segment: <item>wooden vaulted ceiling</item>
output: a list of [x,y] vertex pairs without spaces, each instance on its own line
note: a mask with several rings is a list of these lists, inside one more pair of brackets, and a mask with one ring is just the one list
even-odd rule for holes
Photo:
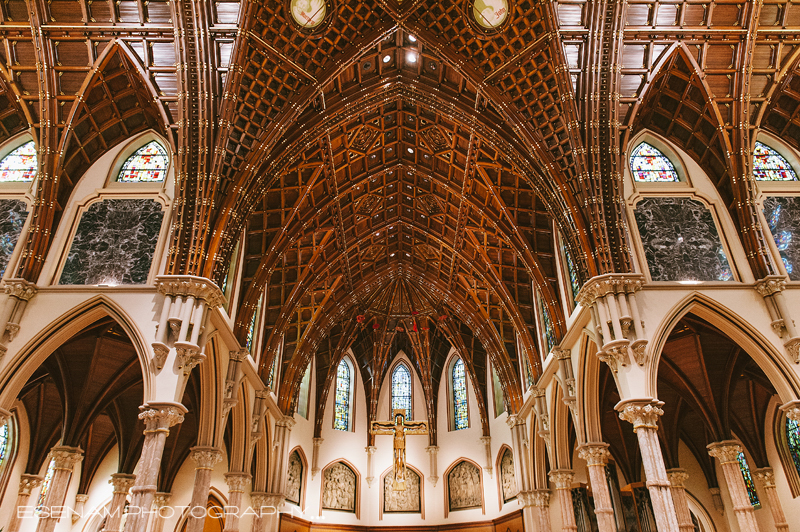
[[[671,2],[646,0],[618,3],[572,0],[511,2],[507,21],[495,31],[484,34],[462,2],[342,0],[328,4],[327,20],[311,35],[295,25],[284,1],[9,0],[0,6],[0,141],[31,127],[38,139],[41,165],[32,224],[17,275],[36,282],[62,210],[82,172],[109,149],[140,131],[155,129],[171,144],[176,172],[175,230],[168,263],[168,273],[203,275],[221,283],[236,245],[244,233],[245,269],[236,327],[242,342],[259,299],[264,292],[265,368],[280,353],[285,374],[282,406],[290,409],[307,361],[314,356],[334,365],[345,350],[379,334],[384,345],[407,345],[422,361],[430,350],[467,349],[475,340],[493,361],[506,387],[508,407],[513,410],[522,391],[516,364],[525,356],[535,371],[538,363],[535,284],[560,338],[564,325],[556,274],[556,229],[578,268],[581,281],[600,273],[631,271],[621,196],[621,176],[630,139],[646,127],[672,140],[708,170],[739,229],[756,278],[772,272],[764,236],[756,221],[748,153],[759,127],[800,148],[800,6],[788,0]],[[441,322],[430,315],[425,335],[404,317],[380,320],[368,302],[401,280],[426,297]],[[358,365],[374,378],[384,370],[383,359],[368,348]],[[436,389],[440,361],[414,367],[429,389]]]

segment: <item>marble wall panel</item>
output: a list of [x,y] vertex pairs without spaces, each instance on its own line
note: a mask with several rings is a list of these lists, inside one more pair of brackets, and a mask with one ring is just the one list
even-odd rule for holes
[[8,266],[12,254],[19,239],[23,227],[28,215],[27,209],[27,205],[23,200],[9,199],[0,199],[0,276],[2,276]]

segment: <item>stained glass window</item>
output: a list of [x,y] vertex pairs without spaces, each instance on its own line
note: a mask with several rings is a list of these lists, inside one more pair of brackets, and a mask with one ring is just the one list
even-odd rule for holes
[[546,342],[547,351],[550,352],[556,344],[555,332],[552,323],[551,318],[547,309],[545,306],[541,297],[539,297],[539,307],[544,333],[545,342]]
[[495,410],[495,417],[501,415],[505,410],[504,400],[503,393],[503,389],[498,375],[493,364],[491,373],[492,377],[493,394]]
[[465,366],[463,361],[459,357],[453,365],[452,370],[453,406],[454,424],[454,429],[459,430],[467,428],[469,423],[468,419],[467,392]]
[[753,157],[753,174],[756,180],[763,181],[798,181],[798,176],[787,160],[776,151],[770,147],[760,142],[756,142]]
[[48,466],[42,485],[36,509],[37,511],[41,510],[44,504],[50,485],[53,476],[55,463],[53,459],[51,459]]
[[335,395],[334,429],[345,431],[349,431],[350,411],[351,369],[344,359],[338,364]]
[[580,283],[577,274],[577,269],[573,261],[570,253],[565,249],[564,253],[570,285],[572,292],[573,299],[576,297],[580,289]]
[[7,454],[8,448],[9,433],[8,430],[8,423],[4,423],[0,428],[0,467],[5,462]]
[[311,363],[309,363],[305,371],[301,382],[298,399],[298,406],[297,408],[298,414],[307,419],[308,419],[310,386],[311,370]]
[[0,161],[0,182],[25,182],[32,181],[36,174],[38,166],[36,149],[34,141],[29,141],[15,149]]
[[276,380],[277,366],[278,357],[276,356],[271,366],[266,385],[266,387],[274,392],[277,392],[276,384]]
[[[791,280],[800,280],[800,240],[794,238],[796,229],[800,220],[800,198],[791,196],[783,197],[771,196],[764,199],[764,214],[782,261]],[[798,265],[798,270],[794,269],[794,265]]]
[[747,463],[744,453],[740,452],[737,458],[747,490],[751,505],[757,509],[761,507],[761,505],[756,491],[754,482],[751,475],[750,469]]
[[787,418],[786,425],[786,429],[787,443],[793,461],[799,475],[800,473],[800,422]]
[[403,364],[399,364],[394,371],[392,377],[392,412],[395,409],[405,409],[406,413],[406,419],[411,419],[411,407],[412,403],[411,394],[411,376],[407,367]]
[[256,328],[261,307],[263,298],[263,295],[262,295],[251,318],[246,339],[246,347],[252,354],[253,350],[253,343],[255,339]]
[[659,150],[650,144],[643,142],[635,148],[630,158],[630,165],[635,181],[644,182],[675,182],[679,181],[679,177],[672,162]]
[[158,141],[152,141],[139,149],[124,162],[117,178],[117,182],[159,182],[164,181],[169,161],[167,153],[164,147]]

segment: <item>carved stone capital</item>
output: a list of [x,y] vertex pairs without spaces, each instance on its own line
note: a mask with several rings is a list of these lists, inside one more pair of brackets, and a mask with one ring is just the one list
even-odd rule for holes
[[567,360],[571,358],[571,349],[564,349],[556,347],[552,351],[555,359],[560,360]]
[[429,446],[425,448],[425,450],[428,454],[432,454],[437,455],[439,450],[439,447],[437,446]]
[[640,428],[657,429],[657,419],[665,413],[661,408],[665,403],[651,399],[634,399],[619,402],[615,407],[619,414],[620,419],[625,420],[633,424],[634,432],[638,431]]
[[155,366],[158,370],[162,369],[165,363],[167,357],[169,353],[169,347],[164,344],[160,342],[155,342],[151,344],[153,351],[153,362]]
[[532,492],[531,502],[533,507],[541,507],[546,508],[550,506],[551,493],[550,490],[542,489],[537,489]]
[[312,442],[314,447],[319,447],[324,441],[324,439],[320,437],[321,438],[313,438]]
[[160,431],[167,430],[178,423],[182,423],[184,419],[184,415],[187,411],[185,407],[178,403],[161,404],[151,403],[140,407],[142,411],[138,416],[145,424],[145,432]]
[[4,425],[11,417],[12,416],[11,412],[8,411],[1,408],[0,409],[0,426]]
[[213,469],[214,465],[222,460],[223,454],[219,449],[212,447],[202,447],[198,446],[191,449],[191,458],[196,462],[196,469]]
[[170,501],[172,494],[168,492],[157,492],[154,494],[153,505],[156,508],[161,508],[168,505]]
[[535,386],[531,388],[531,390],[532,396],[536,398],[545,397],[546,395],[546,389],[539,388]]
[[574,479],[574,474],[573,470],[565,469],[550,470],[549,477],[550,481],[555,485],[556,489],[571,489]]
[[265,515],[272,514],[283,505],[285,499],[284,495],[264,492],[251,492],[250,496],[251,506],[259,515],[263,511]]
[[490,445],[491,443],[491,436],[483,436],[479,438],[479,441],[485,445]]
[[365,449],[366,454],[371,456],[372,454],[373,456],[377,449],[377,447],[375,446],[366,446]]
[[237,350],[233,350],[229,352],[229,356],[230,360],[235,361],[242,361],[246,359],[250,354],[248,349],[244,348]]
[[576,302],[587,307],[593,305],[596,299],[610,293],[634,293],[642,288],[644,281],[644,275],[640,274],[607,274],[594,277],[585,284],[578,293],[576,297]]
[[785,342],[784,345],[788,353],[792,360],[796,363],[800,363],[800,337],[794,337]]
[[724,504],[722,500],[720,488],[718,487],[710,487],[709,491],[712,496],[712,501],[716,509],[720,514],[724,515]]
[[725,440],[727,441],[715,442],[707,445],[709,455],[719,460],[721,464],[733,462],[738,463],[738,456],[742,449],[742,448],[738,441],[732,440]]
[[38,291],[38,286],[22,278],[13,278],[11,279],[6,279],[3,283],[5,293],[8,295],[24,301],[28,301],[35,296]]
[[21,475],[20,480],[18,491],[19,495],[29,496],[32,490],[41,485],[44,479],[42,476],[34,475],[25,474]]
[[280,419],[276,421],[276,426],[281,427],[285,427],[290,431],[296,424],[296,422],[292,416],[285,416]]
[[164,275],[156,277],[156,286],[159,293],[170,296],[175,296],[194,297],[196,300],[203,301],[211,308],[215,308],[223,306],[226,301],[225,297],[221,290],[210,280],[202,277],[187,275]]
[[785,277],[777,275],[771,275],[756,281],[755,286],[756,291],[762,296],[765,297],[784,290],[786,286],[787,282]]
[[800,422],[800,400],[796,400],[785,403],[779,409],[784,412],[787,418],[796,421]]
[[188,375],[192,369],[202,362],[206,358],[197,345],[181,342],[176,342],[175,346],[177,354],[177,367],[183,370],[184,375]]
[[109,480],[108,483],[113,486],[113,493],[118,493],[127,494],[132,486],[135,484],[136,475],[120,473],[114,473]]
[[223,475],[228,486],[230,492],[243,492],[245,488],[250,482],[251,476],[249,473],[241,472],[230,472]]
[[51,449],[50,456],[54,464],[54,469],[59,469],[72,471],[74,465],[81,462],[83,458],[83,450],[78,447],[60,446],[56,446]]
[[648,341],[643,339],[638,339],[631,343],[630,347],[635,359],[636,363],[640,366],[644,366],[647,361],[647,354],[646,350]]
[[509,414],[506,420],[506,424],[510,427],[514,427],[518,424],[521,424],[525,422],[521,420],[520,420],[516,414]]
[[13,341],[16,337],[19,332],[20,328],[19,324],[9,322],[6,324],[5,331],[8,336],[9,342]]
[[765,489],[775,488],[775,477],[773,469],[769,467],[764,468],[756,469],[752,471],[754,478],[760,481],[763,485]]
[[586,461],[589,466],[605,465],[610,455],[608,450],[609,444],[602,442],[593,442],[591,443],[587,443],[579,447],[578,452],[578,456],[582,459]]
[[688,480],[689,476],[684,469],[677,468],[667,470],[667,475],[670,482],[671,486],[679,488],[684,488],[686,480]]

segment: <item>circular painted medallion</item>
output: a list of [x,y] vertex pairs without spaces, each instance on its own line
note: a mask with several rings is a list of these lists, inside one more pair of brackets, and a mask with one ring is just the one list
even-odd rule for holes
[[482,27],[489,30],[495,29],[503,23],[507,17],[508,13],[508,4],[507,0],[474,0],[473,7],[473,15],[477,23]]
[[290,8],[293,19],[300,27],[311,30],[317,27],[324,21],[327,10],[325,0],[290,0]]

